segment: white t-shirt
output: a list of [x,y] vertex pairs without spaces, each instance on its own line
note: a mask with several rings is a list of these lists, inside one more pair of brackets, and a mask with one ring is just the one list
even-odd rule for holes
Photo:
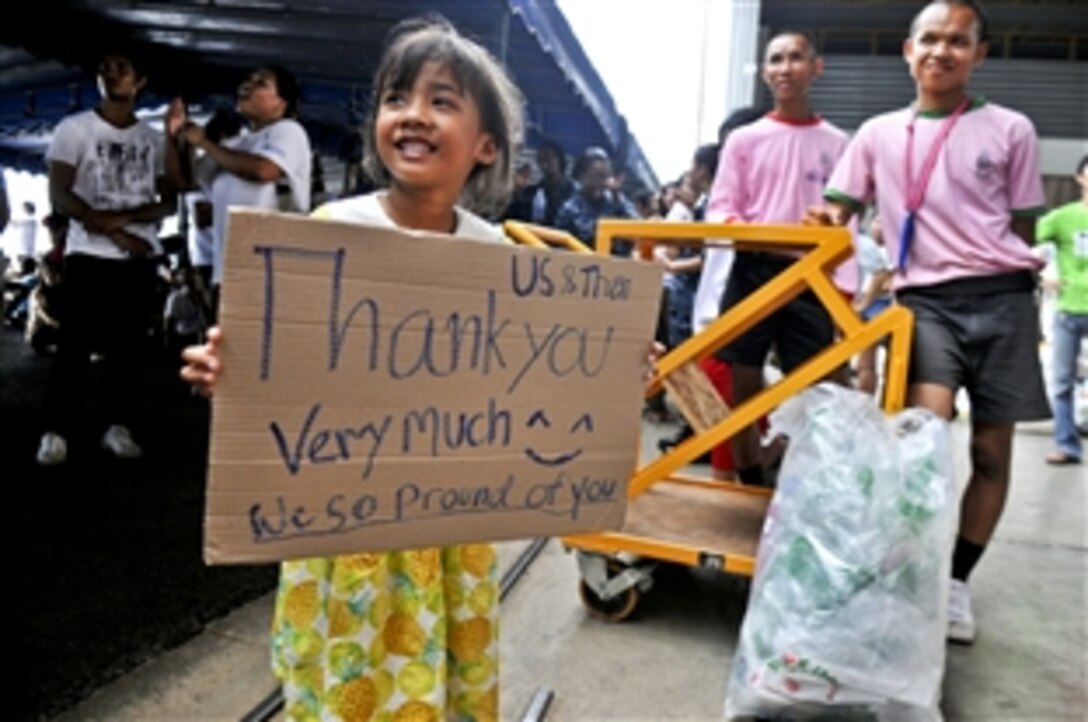
[[720,305],[736,254],[732,247],[715,248],[705,247],[702,269],[694,301],[692,322],[693,334],[699,333],[720,316]]
[[[335,201],[324,205],[314,212],[314,218],[389,227],[399,228],[388,215],[379,200],[384,191]],[[499,227],[460,207],[455,207],[458,221],[453,236],[486,241],[504,241],[504,236]]]
[[[671,222],[694,222],[694,214],[692,209],[682,202],[677,201],[672,204],[667,213],[665,220]],[[663,245],[655,247],[654,252],[656,257],[666,258],[669,250],[668,246]],[[676,275],[670,271],[666,271],[663,275],[663,285],[668,287],[671,279]]]
[[[47,161],[64,163],[76,168],[72,192],[93,208],[99,210],[126,210],[156,202],[158,198],[156,182],[164,174],[163,139],[159,133],[141,121],[124,128],[116,127],[101,118],[95,110],[88,110],[65,118],[56,128],[46,156]],[[106,236],[87,232],[78,220],[73,219],[68,230],[66,253],[80,253],[105,258],[124,259],[128,255]],[[124,229],[150,243],[153,256],[163,252],[157,236],[157,223],[129,224]]]
[[290,208],[282,209],[277,196],[277,183],[251,181],[221,170],[214,172],[207,192],[213,204],[214,252],[213,284],[221,280],[229,207],[270,210],[288,210],[308,214],[310,206],[312,154],[308,137],[302,126],[294,120],[285,118],[256,131],[246,133],[223,143],[226,147],[267,158],[279,166],[290,189]]
[[14,236],[14,251],[13,255],[17,258],[29,257],[34,258],[37,252],[37,232],[38,220],[33,216],[27,216],[23,218],[11,220],[12,232]]

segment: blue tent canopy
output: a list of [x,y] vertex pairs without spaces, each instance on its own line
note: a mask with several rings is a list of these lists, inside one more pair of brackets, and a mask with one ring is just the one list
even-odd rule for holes
[[97,56],[113,45],[137,51],[148,69],[149,87],[141,97],[142,109],[160,108],[177,93],[204,109],[232,103],[234,88],[248,70],[273,61],[298,74],[303,88],[301,118],[317,148],[328,157],[347,158],[357,146],[358,129],[368,102],[371,80],[385,34],[398,20],[436,10],[501,59],[525,95],[530,147],[549,137],[574,156],[590,145],[605,147],[635,186],[655,188],[659,183],[610,94],[553,0],[449,0],[439,3],[416,0],[364,2],[357,0],[200,0],[145,1],[119,0],[74,0],[66,3],[38,2],[21,7],[19,17],[0,25],[0,165],[30,170],[43,170],[43,155],[52,127],[67,114],[96,105],[98,97],[92,78]]

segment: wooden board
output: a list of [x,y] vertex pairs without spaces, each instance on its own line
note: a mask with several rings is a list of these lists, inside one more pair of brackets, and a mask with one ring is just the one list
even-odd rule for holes
[[766,511],[771,497],[722,490],[719,486],[708,484],[706,488],[691,484],[677,484],[664,481],[658,483],[630,502],[626,522],[621,532],[664,542],[679,543],[709,551],[755,557]]
[[694,363],[686,363],[662,379],[662,384],[689,424],[698,432],[705,432],[727,417],[729,413],[728,407],[703,371]]

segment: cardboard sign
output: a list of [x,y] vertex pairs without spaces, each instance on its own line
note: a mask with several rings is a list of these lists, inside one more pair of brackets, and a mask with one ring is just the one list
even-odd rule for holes
[[256,562],[620,528],[624,519],[627,482],[635,467],[646,359],[660,297],[661,271],[644,263],[257,212],[232,212],[220,317],[224,370],[214,398],[204,558],[211,564]]

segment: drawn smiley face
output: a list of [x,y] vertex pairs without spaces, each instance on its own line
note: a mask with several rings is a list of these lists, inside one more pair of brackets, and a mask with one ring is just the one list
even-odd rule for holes
[[[538,464],[551,467],[561,466],[570,462],[577,458],[583,453],[583,449],[579,448],[561,453],[543,454],[530,447],[526,447],[524,453],[528,458]],[[591,414],[585,413],[575,420],[569,430],[572,435],[583,430],[593,433],[593,420]],[[538,409],[528,418],[527,427],[531,429],[540,426],[551,428],[552,424],[543,409]]]

